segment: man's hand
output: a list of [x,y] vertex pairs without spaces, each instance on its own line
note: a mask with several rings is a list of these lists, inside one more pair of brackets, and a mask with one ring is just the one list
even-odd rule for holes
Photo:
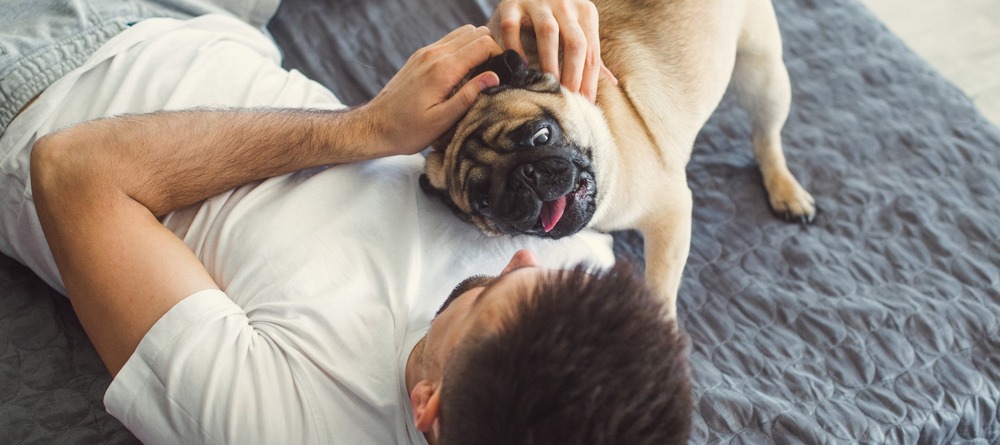
[[[596,100],[598,78],[603,72],[613,82],[618,82],[602,63],[600,47],[598,12],[593,3],[588,0],[501,0],[491,20],[491,26],[499,29],[505,47],[526,56],[519,36],[523,27],[534,27],[541,71],[554,74],[569,91],[581,93],[592,102]],[[560,43],[563,51],[562,67],[558,62]]]
[[438,41],[415,52],[401,69],[374,99],[362,107],[372,122],[373,136],[388,149],[398,154],[412,154],[423,150],[458,121],[470,107],[481,90],[498,85],[499,80],[495,73],[489,72],[483,73],[467,82],[460,90],[454,91],[455,87],[470,70],[484,62],[492,55],[500,54],[501,50],[485,27],[476,28],[471,25],[467,25],[450,33]]

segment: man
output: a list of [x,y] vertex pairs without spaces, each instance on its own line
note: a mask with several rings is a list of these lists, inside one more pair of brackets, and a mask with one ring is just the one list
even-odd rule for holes
[[[419,443],[552,442],[576,433],[576,442],[662,441],[685,437],[688,396],[680,346],[654,301],[627,271],[580,267],[562,272],[543,268],[528,247],[542,254],[547,266],[606,265],[612,261],[606,237],[590,233],[559,242],[531,239],[485,238],[419,192],[415,185],[421,163],[418,153],[459,118],[481,89],[497,84],[493,72],[477,76],[452,95],[452,89],[469,70],[500,50],[483,29],[466,26],[417,52],[371,103],[345,111],[329,91],[295,73],[280,69],[277,50],[260,32],[229,15],[211,14],[189,19],[140,19],[101,45],[81,66],[52,83],[9,124],[0,140],[3,180],[3,251],[28,265],[67,296],[114,379],[104,399],[109,411],[147,443]],[[507,10],[567,17],[544,3],[512,2],[532,6]],[[576,79],[593,79],[592,62],[562,69]],[[474,275],[500,269],[496,279]],[[446,299],[447,289],[470,274]]]

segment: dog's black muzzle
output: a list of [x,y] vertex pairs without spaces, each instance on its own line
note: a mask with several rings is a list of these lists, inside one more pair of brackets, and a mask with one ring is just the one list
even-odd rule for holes
[[596,189],[593,173],[588,162],[582,159],[569,159],[559,156],[551,156],[522,163],[511,168],[506,174],[502,195],[495,199],[492,208],[476,208],[480,213],[490,218],[499,229],[510,234],[526,234],[556,238],[576,233],[588,223],[595,209],[594,196]]

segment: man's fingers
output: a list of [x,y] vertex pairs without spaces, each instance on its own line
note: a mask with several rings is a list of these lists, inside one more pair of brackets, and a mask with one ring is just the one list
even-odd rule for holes
[[485,27],[481,27],[467,39],[457,39],[455,44],[465,40],[465,44],[461,46],[456,46],[450,54],[449,66],[453,67],[452,71],[459,76],[455,80],[460,79],[465,76],[468,71],[485,62],[490,56],[500,54],[502,51],[496,42]]
[[563,59],[560,82],[571,92],[579,92],[585,73],[585,69],[590,68],[587,64],[588,60],[588,50],[589,46],[583,30],[574,22],[568,22],[567,25],[563,26],[561,32],[562,37]]
[[410,58],[424,64],[434,62],[450,56],[456,49],[464,47],[470,41],[484,35],[488,35],[488,31],[483,28],[478,28],[471,25],[465,25],[452,31],[437,41],[419,49]]
[[474,27],[468,24],[469,28],[454,35],[450,34],[445,38],[452,36],[446,41],[439,41],[441,48],[448,53],[460,50],[470,43],[482,38],[487,37],[492,40],[490,32],[486,26]]
[[434,121],[443,122],[448,124],[445,128],[449,127],[459,120],[468,110],[475,101],[481,91],[487,88],[499,85],[499,78],[494,72],[485,72],[472,79],[468,82],[456,93],[449,99],[435,107],[439,118]]
[[560,76],[560,69],[558,64],[559,44],[559,24],[550,10],[536,6],[530,13],[534,30],[536,35],[537,51],[539,57],[540,67],[542,71],[554,74],[558,79]]
[[592,101],[596,100],[598,82],[603,73],[614,83],[618,82],[607,70],[602,61],[598,29],[598,9],[592,2],[585,0],[501,0],[492,19],[491,25],[495,30],[499,25],[499,32],[506,48],[515,50],[524,56],[521,38],[522,28],[530,26],[534,31],[539,65],[542,71],[555,75],[567,90],[580,93]]
[[440,39],[436,42],[440,44],[445,44],[450,42],[455,39],[465,34],[467,34],[476,30],[476,27],[470,24],[466,24],[450,32],[446,35]]
[[592,102],[596,101],[598,85],[598,81],[602,71],[598,67],[594,67],[590,64],[592,59],[589,57],[584,69],[580,87],[580,93]]
[[464,25],[448,34],[439,40],[417,51],[415,55],[420,54],[425,60],[430,61],[437,60],[443,57],[447,57],[452,56],[454,52],[463,48],[471,42],[477,39],[490,36],[489,28],[483,27],[476,27],[472,25]]
[[449,41],[443,43],[439,42],[419,51],[423,51],[421,64],[425,79],[429,82],[425,87],[438,91],[440,95],[439,100],[444,100],[448,97],[455,86],[470,70],[483,63],[492,55],[500,54],[501,50],[486,27],[472,28],[471,27],[450,37]]
[[560,79],[561,84],[572,92],[578,92],[583,78],[584,64],[586,60],[588,47],[587,36],[582,26],[581,18],[578,13],[576,5],[563,3],[554,9],[553,13],[556,20],[560,25],[560,31],[562,55],[562,63]]
[[523,57],[525,56],[520,37],[521,30],[524,17],[522,10],[518,6],[510,5],[500,15],[499,29],[504,49],[514,50]]
[[596,8],[592,3],[588,3],[581,9],[579,20],[582,26],[588,45],[585,54],[585,60],[582,73],[582,77],[580,91],[583,95],[592,101],[596,100],[598,81],[602,70],[608,70],[603,64],[601,57],[600,41],[598,29],[598,13]]

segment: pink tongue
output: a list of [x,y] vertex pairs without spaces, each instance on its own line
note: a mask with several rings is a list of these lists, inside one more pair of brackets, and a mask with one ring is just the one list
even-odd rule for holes
[[553,201],[544,202],[540,214],[540,218],[543,228],[546,233],[553,229],[562,217],[566,206],[566,196],[563,196]]

